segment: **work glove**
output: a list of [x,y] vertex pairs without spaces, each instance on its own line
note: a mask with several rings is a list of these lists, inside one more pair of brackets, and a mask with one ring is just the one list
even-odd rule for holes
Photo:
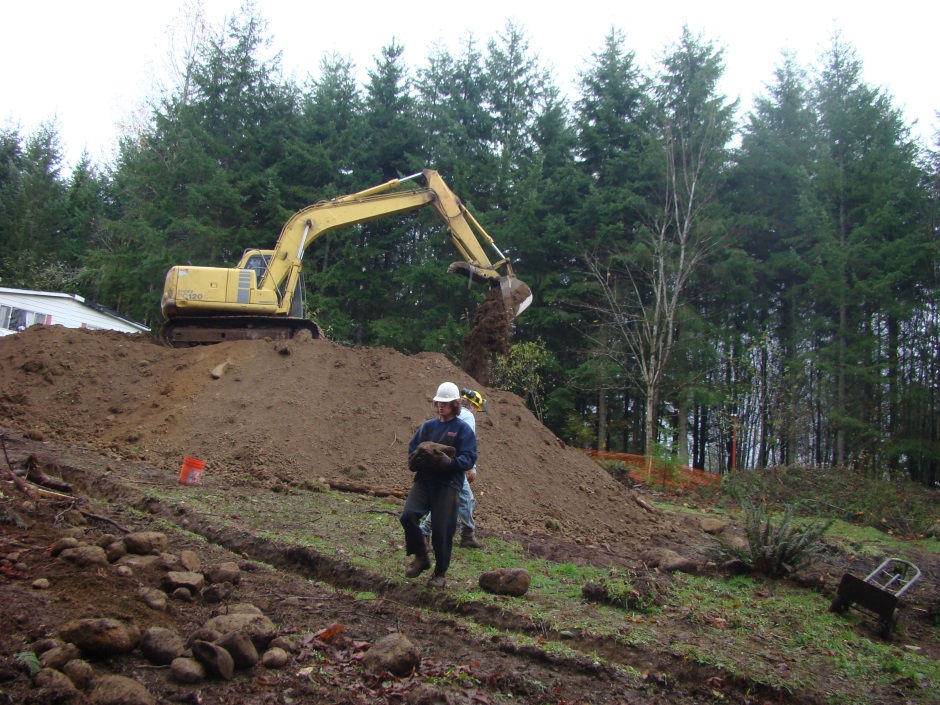
[[474,467],[466,472],[466,478],[468,483],[473,483],[476,477],[476,468]]
[[456,452],[453,447],[428,441],[420,444],[409,458],[408,463],[409,467],[413,472],[426,471],[436,472],[448,469],[452,463]]

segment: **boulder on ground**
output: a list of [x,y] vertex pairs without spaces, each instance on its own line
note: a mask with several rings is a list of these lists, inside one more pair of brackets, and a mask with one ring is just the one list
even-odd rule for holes
[[97,566],[106,566],[109,562],[105,550],[97,546],[84,544],[80,544],[73,548],[67,548],[60,553],[59,557],[67,560],[80,567]]
[[205,679],[206,675],[206,669],[200,662],[194,659],[180,657],[173,660],[170,666],[171,677],[177,682],[188,684],[197,683]]
[[63,666],[73,659],[78,658],[80,654],[78,647],[70,643],[47,650],[39,655],[39,662],[42,667],[58,670],[62,670]]
[[523,569],[498,569],[483,573],[479,579],[479,585],[481,589],[494,594],[520,596],[526,593],[532,580],[529,572]]
[[264,648],[276,634],[277,629],[270,619],[263,615],[250,613],[237,613],[217,616],[209,620],[204,626],[224,635],[233,631],[244,631],[258,647]]
[[421,658],[413,644],[402,633],[393,633],[376,642],[364,655],[362,663],[366,671],[378,675],[386,671],[398,677],[406,677],[412,673],[420,667]]
[[91,701],[96,705],[157,705],[157,700],[142,684],[128,677],[116,675],[107,675],[96,680],[94,688],[90,696]]
[[141,653],[152,663],[159,665],[169,665],[173,660],[181,655],[185,649],[185,645],[182,639],[175,630],[161,627],[151,627],[142,634],[140,642]]
[[255,665],[259,660],[258,652],[248,634],[240,630],[226,633],[220,638],[215,643],[229,652],[232,657],[236,669],[246,669]]
[[676,552],[670,549],[662,548],[655,548],[644,552],[641,556],[642,561],[652,568],[658,568],[665,572],[672,572],[695,573],[698,571],[698,564],[694,561],[680,555]]
[[72,682],[79,690],[87,690],[91,684],[94,678],[94,671],[91,665],[87,662],[77,658],[67,662],[61,670]]
[[234,661],[229,652],[220,646],[205,641],[197,641],[192,644],[193,656],[205,667],[208,673],[230,681],[234,673]]
[[49,703],[67,703],[75,699],[79,695],[76,687],[66,675],[57,670],[49,668],[44,668],[37,672],[33,679],[33,683],[39,690],[30,693],[27,702],[31,704],[42,705]]
[[142,555],[149,555],[165,551],[168,545],[168,538],[164,533],[152,531],[145,531],[141,532],[136,532],[126,535],[123,540],[128,553]]
[[137,646],[140,637],[139,630],[135,627],[115,619],[105,618],[85,619],[72,620],[61,627],[60,636],[63,640],[78,647],[84,655],[102,658],[130,652]]
[[236,585],[240,582],[241,576],[241,572],[239,566],[233,562],[224,562],[207,566],[203,572],[207,580],[211,583],[220,583],[227,582]]
[[263,667],[270,669],[277,669],[282,668],[287,665],[290,659],[289,653],[281,647],[270,647],[261,657],[260,662]]
[[170,571],[163,576],[162,581],[163,586],[168,592],[172,592],[180,588],[186,588],[192,596],[199,594],[205,585],[205,579],[202,574],[188,571]]

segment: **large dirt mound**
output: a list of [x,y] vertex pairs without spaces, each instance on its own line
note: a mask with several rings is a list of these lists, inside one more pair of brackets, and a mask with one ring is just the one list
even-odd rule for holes
[[371,486],[406,490],[412,478],[405,464],[407,443],[419,424],[434,414],[429,398],[442,380],[480,389],[488,401],[489,413],[476,415],[481,454],[475,492],[478,498],[476,517],[483,533],[556,531],[599,544],[609,542],[638,549],[653,544],[683,543],[671,518],[642,510],[630,491],[576,449],[569,448],[536,420],[517,396],[484,388],[440,354],[403,355],[390,349],[342,347],[326,340],[298,339],[289,342],[247,341],[184,349],[170,349],[145,336],[36,326],[0,340],[0,409],[11,424],[24,431],[40,430],[49,437],[82,443],[155,464],[169,474],[178,473],[184,454],[204,459],[209,481],[270,488],[306,480],[349,481]]

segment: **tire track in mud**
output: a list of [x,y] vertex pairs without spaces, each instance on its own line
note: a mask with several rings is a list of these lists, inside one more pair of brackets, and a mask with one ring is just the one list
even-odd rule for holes
[[[746,678],[734,677],[716,668],[686,662],[680,655],[620,643],[611,638],[575,634],[564,638],[558,631],[498,605],[459,600],[449,594],[386,578],[305,546],[282,543],[242,530],[218,527],[216,518],[148,495],[112,469],[114,464],[126,462],[105,458],[92,451],[73,449],[69,454],[91,454],[87,466],[107,465],[103,472],[57,461],[58,457],[38,450],[32,454],[86,497],[127,506],[162,520],[177,530],[195,534],[228,551],[295,576],[324,583],[339,591],[375,593],[386,608],[401,610],[426,609],[439,613],[446,624],[447,615],[469,620],[482,627],[498,630],[502,636],[490,638],[489,644],[467,634],[462,639],[476,649],[494,651],[521,662],[515,669],[524,672],[526,663],[543,666],[565,678],[590,678],[604,683],[603,688],[621,692],[618,697],[647,698],[667,697],[671,703],[700,702],[702,697],[712,698],[709,683],[722,682],[721,694],[724,702],[756,703],[766,700],[806,703],[817,702],[815,698],[776,690]],[[563,644],[566,653],[558,653],[535,645],[514,643],[513,635],[533,636],[541,643]],[[155,473],[140,466],[141,477]]]

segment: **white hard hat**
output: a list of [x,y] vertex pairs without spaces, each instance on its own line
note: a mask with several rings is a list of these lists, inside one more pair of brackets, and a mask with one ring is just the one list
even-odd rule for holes
[[456,384],[449,382],[445,382],[438,387],[436,395],[433,399],[434,402],[446,402],[455,401],[460,398],[460,394]]

